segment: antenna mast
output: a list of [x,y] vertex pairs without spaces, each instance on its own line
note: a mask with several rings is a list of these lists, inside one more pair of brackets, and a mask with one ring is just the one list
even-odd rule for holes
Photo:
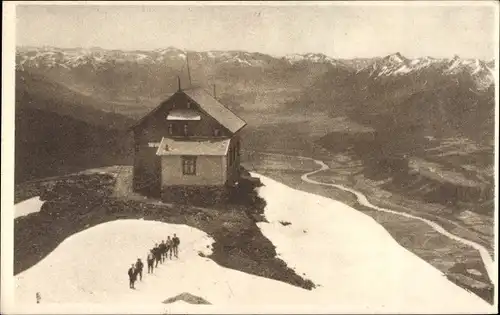
[[190,68],[189,65],[188,50],[186,50],[186,62],[188,74],[189,84],[191,88],[192,83],[191,78]]

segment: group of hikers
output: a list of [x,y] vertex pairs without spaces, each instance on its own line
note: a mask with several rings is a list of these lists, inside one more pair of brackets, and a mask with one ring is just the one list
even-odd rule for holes
[[[146,260],[147,260],[148,274],[153,272],[154,268],[157,268],[159,263],[162,264],[167,259],[172,259],[172,254],[176,258],[178,258],[178,249],[180,242],[180,240],[175,233],[172,238],[168,235],[167,240],[162,240],[160,244],[156,243],[154,247],[148,252]],[[129,281],[129,286],[131,289],[135,289],[135,285],[138,275],[141,282],[144,265],[139,257],[136,262],[132,264],[128,271]]]

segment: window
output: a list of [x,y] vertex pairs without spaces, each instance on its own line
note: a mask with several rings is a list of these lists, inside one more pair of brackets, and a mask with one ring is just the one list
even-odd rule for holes
[[184,124],[184,135],[187,136],[188,136],[189,129],[188,131],[188,125],[186,124]]
[[168,131],[169,135],[173,135],[173,124],[169,124],[168,127]]
[[213,132],[215,137],[221,136],[220,135],[220,129],[216,128]]
[[186,175],[196,175],[196,157],[192,156],[183,156],[182,158],[182,162],[183,174]]
[[188,101],[187,104],[187,108],[190,109],[191,107],[191,102]]

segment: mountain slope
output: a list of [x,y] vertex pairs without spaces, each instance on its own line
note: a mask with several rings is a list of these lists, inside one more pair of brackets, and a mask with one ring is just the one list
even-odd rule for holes
[[93,167],[123,163],[129,159],[129,139],[125,129],[132,121],[120,115],[105,112],[97,109],[101,104],[40,76],[35,77],[18,74],[16,89],[15,134],[15,178],[16,184],[24,181],[47,176],[58,175]]
[[489,215],[494,211],[492,206],[494,185],[493,179],[494,121],[495,117],[494,86],[480,84],[488,81],[491,65],[456,58],[449,60],[422,58],[411,60],[399,54],[394,54],[376,60],[371,64],[353,73],[342,73],[337,69],[329,71],[315,82],[302,96],[291,105],[309,110],[323,111],[329,115],[333,124],[336,118],[344,116],[350,120],[372,129],[366,132],[335,131],[319,137],[318,144],[335,154],[346,154],[363,165],[359,175],[373,181],[387,182],[379,186],[390,192],[402,194],[413,200],[418,199],[424,202],[441,203],[459,213],[466,210]]
[[[16,108],[34,108],[57,113],[64,116],[69,116],[92,124],[105,126],[112,129],[125,129],[132,123],[131,119],[115,112],[120,110],[120,107],[127,106],[130,111],[132,106],[108,101],[104,101],[88,96],[82,94],[44,75],[25,71],[16,71]],[[147,112],[147,108],[141,108],[141,112]]]
[[[418,67],[419,62],[411,61],[396,53],[376,61],[371,65],[354,73],[339,73],[338,69],[331,70],[317,80],[298,102],[306,107],[329,112],[333,116],[347,116],[355,121],[371,127],[381,132],[398,130],[414,140],[429,136],[436,137],[463,136],[479,141],[491,141],[493,136],[494,114],[494,85],[487,86],[479,84],[486,82],[491,74],[490,69],[480,62],[471,65],[468,61],[459,62],[456,58],[452,60],[430,62],[424,67]],[[414,64],[412,70],[407,66]],[[477,79],[480,72],[482,80]],[[409,69],[406,73],[400,69]]]
[[[141,207],[133,209],[138,219],[122,219],[127,210],[116,210],[102,204],[94,210],[73,214],[73,220],[86,228],[66,238],[46,257],[30,268],[16,275],[16,289],[14,293],[20,305],[35,304],[34,295],[40,291],[42,298],[41,308],[51,304],[77,303],[122,303],[128,301],[134,304],[159,304],[166,299],[185,291],[203,297],[215,305],[290,305],[294,307],[307,304],[328,306],[351,312],[367,309],[400,313],[410,309],[429,313],[433,311],[450,312],[457,310],[474,312],[489,311],[492,307],[479,298],[448,281],[443,274],[399,245],[388,233],[371,218],[339,202],[298,191],[266,178],[261,178],[265,184],[259,191],[268,204],[265,215],[270,222],[259,224],[259,229],[272,241],[286,261],[299,271],[315,277],[322,285],[312,290],[306,290],[281,282],[223,267],[212,260],[218,241],[212,233],[181,223],[183,218],[191,216],[190,209],[181,209],[185,215],[168,218],[177,211],[165,211],[162,219],[168,222],[155,221],[151,215],[160,211],[148,211],[147,220],[139,219]],[[159,265],[152,275],[144,272],[142,281],[136,281],[136,290],[130,290],[124,278],[124,261],[131,263],[144,256],[151,243],[175,232],[182,240],[179,257]],[[97,211],[120,214],[120,220],[98,224],[100,218],[93,218]],[[47,206],[34,216],[47,216],[51,208]],[[68,211],[62,210],[55,220],[64,217],[68,219]],[[286,220],[293,222],[286,227],[279,223]],[[290,236],[296,239],[295,246],[290,246]],[[112,267],[102,274],[102,265]],[[399,268],[387,268],[396,261]],[[56,278],[66,279],[64,282],[49,281]],[[202,273],[190,272],[202,268]],[[23,230],[32,238],[38,237]],[[369,276],[376,281],[365,281]]]

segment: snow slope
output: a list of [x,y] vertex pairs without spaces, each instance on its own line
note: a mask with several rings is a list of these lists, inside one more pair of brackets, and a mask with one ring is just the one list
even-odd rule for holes
[[[351,312],[443,313],[484,312],[494,312],[494,308],[482,299],[450,282],[440,271],[399,245],[383,227],[370,217],[338,201],[293,189],[273,180],[253,173],[261,179],[264,185],[258,192],[267,202],[265,216],[269,223],[259,223],[262,233],[273,242],[280,257],[299,274],[303,274],[320,287],[314,291],[318,300],[328,300],[334,305],[351,305]],[[279,221],[292,223],[285,226]]]
[[39,199],[41,198],[37,197],[33,197],[33,198],[28,199],[21,202],[15,205],[14,218],[25,216],[31,213],[39,212],[44,202]]
[[[137,220],[120,220],[98,225],[69,237],[44,259],[34,266],[15,277],[15,306],[24,306],[41,312],[50,308],[52,303],[68,303],[62,308],[72,304],[102,303],[109,304],[108,308],[95,306],[100,312],[126,310],[133,312],[144,313],[145,309],[139,305],[149,305],[145,312],[158,313],[167,307],[160,302],[185,292],[201,297],[213,305],[231,305],[235,306],[250,305],[295,304],[307,301],[310,291],[281,282],[268,279],[221,267],[209,259],[197,255],[201,251],[206,255],[210,253],[213,240],[202,231],[183,225],[166,224],[161,222]],[[154,275],[144,274],[142,283],[137,283],[135,291],[128,288],[127,268],[140,257],[144,262],[147,249],[152,247],[155,241],[163,239],[176,232],[181,240],[180,258],[169,262],[156,270]],[[36,305],[36,292],[40,292],[43,303]],[[195,309],[208,307],[195,305]],[[180,301],[174,304],[187,304]]]
[[[141,220],[120,220],[101,224],[73,235],[65,240],[51,253],[37,264],[14,277],[16,313],[90,313],[163,313],[167,312],[202,313],[273,312],[310,313],[314,304],[328,313],[348,313],[357,312],[386,313],[390,312],[433,313],[453,312],[484,313],[493,312],[493,308],[481,299],[451,283],[437,270],[396,243],[384,229],[369,217],[339,202],[293,189],[260,175],[264,185],[258,193],[268,202],[265,213],[269,223],[259,223],[261,230],[275,245],[281,258],[299,273],[319,286],[311,291],[280,282],[221,267],[198,253],[210,254],[213,240],[204,232],[188,226]],[[144,274],[143,281],[136,284],[136,291],[128,288],[127,268],[139,257],[145,260],[147,249],[174,232],[181,237],[180,258],[159,267],[153,275]],[[167,305],[160,302],[185,293],[203,298],[213,305],[192,305],[182,301]],[[36,304],[36,291],[41,293],[42,303]],[[280,220],[292,223],[284,227]]]

